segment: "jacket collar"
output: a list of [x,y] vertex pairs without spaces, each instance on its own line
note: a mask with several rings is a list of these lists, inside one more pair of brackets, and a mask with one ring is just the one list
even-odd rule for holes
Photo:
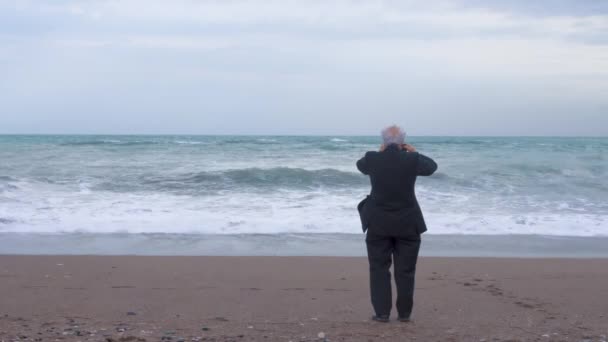
[[400,150],[400,146],[396,144],[391,144],[387,146],[384,151],[398,151]]

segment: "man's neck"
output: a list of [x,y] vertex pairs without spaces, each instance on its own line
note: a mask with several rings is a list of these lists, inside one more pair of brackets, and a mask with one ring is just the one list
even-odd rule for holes
[[385,151],[396,151],[400,150],[400,146],[397,144],[391,144],[387,146],[386,145]]

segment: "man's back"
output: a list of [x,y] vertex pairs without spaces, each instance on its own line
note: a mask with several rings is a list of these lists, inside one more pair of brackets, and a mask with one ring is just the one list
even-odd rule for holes
[[426,225],[415,195],[415,183],[418,175],[426,176],[433,174],[437,168],[437,164],[431,159],[417,152],[407,152],[397,145],[389,145],[385,150],[380,152],[372,151],[368,152],[357,163],[357,167],[362,173],[369,175],[372,188],[370,195],[364,209],[363,215],[366,219],[368,224],[384,227],[391,225],[391,229],[401,228],[404,232],[414,229],[417,235],[426,231]]

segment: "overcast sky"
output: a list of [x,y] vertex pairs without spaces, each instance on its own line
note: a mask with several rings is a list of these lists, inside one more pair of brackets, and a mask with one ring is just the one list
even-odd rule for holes
[[416,1],[389,1],[191,0],[77,0],[20,1],[0,0],[0,133],[86,133],[289,134],[376,134],[382,126],[398,122],[412,135],[608,135],[608,0],[537,1],[520,0]]

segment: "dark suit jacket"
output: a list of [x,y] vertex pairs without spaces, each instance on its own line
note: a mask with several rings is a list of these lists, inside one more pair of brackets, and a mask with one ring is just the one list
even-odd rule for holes
[[364,233],[371,225],[375,229],[397,231],[401,234],[410,235],[423,233],[427,230],[423,215],[415,195],[415,183],[418,176],[429,176],[436,171],[437,165],[432,159],[416,152],[407,152],[399,149],[398,145],[391,145],[382,152],[371,151],[366,153],[364,157],[357,161],[357,167],[364,175],[369,175],[371,183],[371,193],[358,206]]

